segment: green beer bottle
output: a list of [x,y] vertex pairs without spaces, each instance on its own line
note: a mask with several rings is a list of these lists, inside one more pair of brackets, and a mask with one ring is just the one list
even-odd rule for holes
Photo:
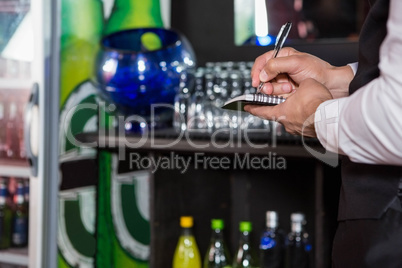
[[[156,28],[163,28],[163,23],[161,15],[160,3],[159,0],[115,0],[111,14],[105,26],[104,34],[107,35],[119,31],[130,29],[143,28],[147,28],[151,27]],[[156,34],[150,32],[142,35],[141,40],[143,47],[150,51],[161,48],[161,42],[159,38]]]
[[106,35],[115,32],[128,29],[141,28],[154,27],[161,28],[163,27],[163,23],[161,15],[160,3],[159,0],[115,0],[113,7],[112,12],[106,24],[104,34]]
[[[150,186],[147,177],[150,173],[142,170],[119,174],[118,169],[118,156],[114,153],[107,151],[100,151],[98,159],[99,167],[99,177],[97,207],[97,244],[96,267],[101,268],[117,268],[122,267],[145,268],[149,267],[150,249],[150,232],[148,198],[148,191],[143,190]],[[111,14],[106,23],[103,34],[105,36],[113,33],[130,29],[155,27],[156,28],[163,28],[159,0],[115,0]],[[142,36],[141,41],[148,50],[153,50],[162,47],[158,36],[150,33]],[[113,124],[113,117],[106,107],[100,107],[99,127],[108,130]]]
[[[96,150],[81,148],[66,136],[66,127],[74,134],[90,129],[96,132],[97,112],[93,109],[79,109],[81,104],[96,104],[97,91],[90,81],[93,72],[95,59],[99,46],[104,24],[103,5],[102,0],[61,0],[60,72],[60,139],[59,148],[61,164],[79,159],[92,159],[96,157]],[[60,190],[59,196],[58,263],[58,268],[83,267],[94,267],[96,250],[95,229],[96,213],[87,213],[95,210],[96,194],[96,186],[81,187],[80,180],[69,183],[68,189]],[[63,172],[61,172],[61,181],[65,180]]]
[[99,45],[99,41],[101,37],[103,28],[103,5],[101,0],[62,0],[61,3],[61,25],[60,62],[61,66],[60,83],[61,92],[60,93],[60,104],[63,105],[69,95],[77,86],[91,77],[94,66],[94,61]]
[[115,154],[102,150],[99,154],[99,174],[97,220],[97,244],[96,267],[101,268],[118,268],[122,267],[143,268],[149,267],[150,243],[149,206],[149,193],[148,189],[149,177],[149,172],[145,170],[141,170],[125,173],[119,173],[119,159]]

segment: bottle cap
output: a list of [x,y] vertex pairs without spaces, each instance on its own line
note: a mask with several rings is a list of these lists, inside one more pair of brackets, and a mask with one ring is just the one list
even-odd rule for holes
[[180,226],[183,228],[189,228],[193,227],[193,217],[189,216],[182,216],[180,219]]
[[291,221],[294,222],[299,222],[303,224],[305,223],[305,215],[302,213],[292,213],[290,219],[291,217]]
[[248,221],[243,221],[241,222],[240,222],[239,226],[239,230],[242,232],[251,232],[252,230],[252,223]]
[[266,214],[266,226],[272,228],[273,228],[277,227],[278,223],[278,213],[275,211],[267,211]]
[[211,228],[214,229],[223,230],[224,228],[224,221],[221,219],[212,219],[211,222]]

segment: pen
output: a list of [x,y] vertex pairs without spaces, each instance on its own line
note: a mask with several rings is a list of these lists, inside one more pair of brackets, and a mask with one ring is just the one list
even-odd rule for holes
[[[275,43],[274,52],[272,58],[276,58],[286,39],[289,33],[292,26],[292,22],[288,22],[282,26],[279,32]],[[257,93],[260,93],[265,82],[260,82],[260,83],[257,89]]]

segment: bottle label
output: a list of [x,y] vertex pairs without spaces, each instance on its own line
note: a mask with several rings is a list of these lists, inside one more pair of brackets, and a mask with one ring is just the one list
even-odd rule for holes
[[[150,255],[150,245],[143,242],[148,238],[146,237],[141,237],[145,232],[138,232],[139,229],[133,228],[133,225],[126,222],[129,219],[144,223],[148,225],[149,221],[149,172],[144,170],[121,174],[117,174],[118,159],[113,155],[111,187],[111,210],[113,216],[112,218],[115,229],[116,236],[121,246],[132,256],[144,261],[148,260]],[[130,200],[130,206],[126,206],[124,200]]]
[[260,249],[267,250],[265,249],[269,249],[275,247],[276,243],[276,241],[270,237],[263,237],[262,239],[261,237]]
[[[94,267],[94,259],[93,257],[96,251],[96,243],[94,238],[95,232],[95,216],[94,212],[96,207],[95,202],[96,194],[96,190],[94,186],[83,187],[60,191],[59,213],[58,228],[58,247],[61,255],[69,265],[68,267],[81,267],[85,268]],[[75,224],[74,230],[68,227]],[[86,247],[79,247],[85,242]]]

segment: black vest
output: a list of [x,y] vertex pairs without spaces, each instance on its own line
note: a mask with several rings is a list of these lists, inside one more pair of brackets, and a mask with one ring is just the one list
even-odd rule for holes
[[[395,166],[375,165],[359,164],[351,162],[348,157],[342,157],[342,183],[339,207],[338,220],[379,218],[395,198],[398,192],[398,186],[402,168]],[[375,1],[370,1],[372,5],[360,34],[359,47],[359,63],[357,72],[349,87],[350,94],[352,94],[361,87],[368,83],[379,76],[379,59],[380,47],[387,33],[386,23],[388,18],[389,8],[389,0],[379,0]]]

